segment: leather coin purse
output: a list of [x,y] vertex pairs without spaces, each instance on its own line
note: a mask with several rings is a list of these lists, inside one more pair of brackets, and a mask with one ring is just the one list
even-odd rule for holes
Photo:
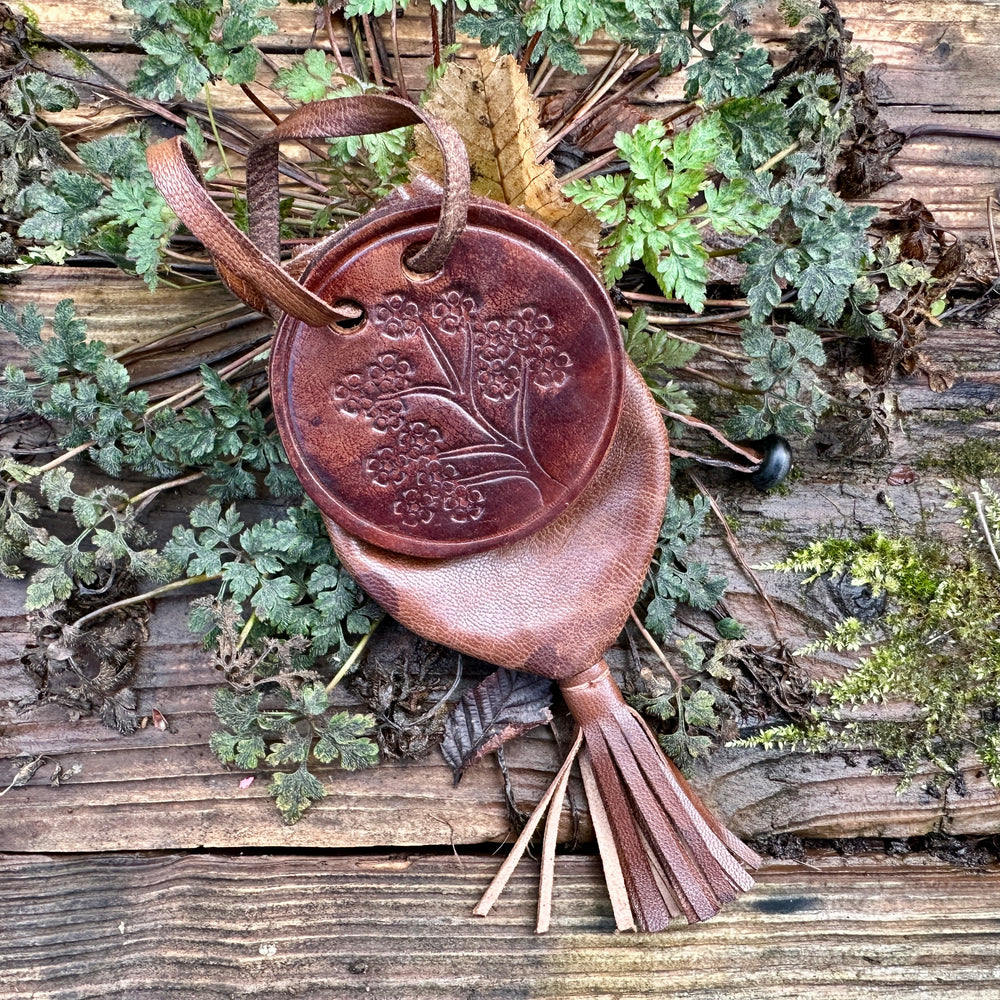
[[[467,155],[455,129],[402,99],[370,95],[311,104],[294,112],[252,147],[246,163],[250,237],[239,232],[205,193],[190,152],[180,137],[152,147],[147,156],[157,186],[185,224],[211,251],[220,274],[238,296],[279,321],[270,366],[271,393],[282,442],[305,489],[323,513],[338,558],[359,583],[388,613],[414,632],[480,659],[555,679],[578,726],[571,753],[476,912],[487,913],[546,811],[538,927],[548,927],[558,811],[574,759],[579,760],[618,927],[663,930],[674,916],[704,920],[753,883],[744,868],[760,861],[705,808],[661,749],[641,718],[626,704],[602,657],[618,636],[638,594],[655,548],[669,487],[669,451],[664,423],[641,378],[624,353],[617,319],[603,286],[572,248],[546,225],[504,204],[470,197]],[[420,123],[426,124],[444,153],[445,181],[439,190],[414,183],[283,268],[279,260],[277,146],[286,139],[349,136]]]

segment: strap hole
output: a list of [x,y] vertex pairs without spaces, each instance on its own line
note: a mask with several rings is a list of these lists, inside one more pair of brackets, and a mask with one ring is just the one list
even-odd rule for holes
[[346,335],[353,335],[359,333],[367,320],[367,313],[363,306],[355,300],[341,299],[334,303],[333,307],[339,310],[350,311],[356,314],[339,319],[336,323],[330,325],[336,332]]
[[414,256],[418,253],[427,245],[426,242],[419,242],[410,245],[401,256],[400,265],[403,272],[410,281],[423,283],[428,282],[438,277],[442,274],[442,269],[432,272],[422,273],[414,270],[408,265]]

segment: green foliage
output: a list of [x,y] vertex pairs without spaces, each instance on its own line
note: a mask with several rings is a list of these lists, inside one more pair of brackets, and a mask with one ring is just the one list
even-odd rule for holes
[[[891,538],[876,532],[859,541],[827,538],[794,553],[774,568],[807,574],[806,583],[823,574],[848,577],[854,584],[888,596],[888,609],[883,618],[866,624],[849,618],[801,653],[823,649],[850,650],[864,647],[867,651],[840,681],[817,684],[817,692],[827,695],[828,705],[816,709],[811,723],[767,729],[749,740],[750,744],[820,750],[844,746],[879,750],[886,762],[884,767],[899,773],[905,785],[928,760],[947,774],[970,749],[980,756],[993,783],[1000,786],[997,713],[1000,709],[1000,564],[996,553],[1000,536],[1000,497],[994,484],[984,481],[973,492],[945,482],[951,496],[946,505],[958,510],[965,541],[951,551],[923,539]],[[912,705],[911,717],[898,721],[872,721],[854,716],[861,708],[890,701]]]
[[49,176],[62,154],[62,144],[58,130],[44,122],[44,113],[77,107],[78,99],[74,91],[39,72],[32,72],[14,78],[0,94],[0,212],[21,215],[24,207],[24,193],[27,188]]
[[724,593],[725,579],[712,576],[707,563],[688,558],[688,549],[701,536],[705,518],[710,508],[708,502],[698,494],[690,503],[678,496],[676,491],[671,489],[657,547],[641,596],[648,597],[645,614],[645,626],[653,635],[669,636],[673,630],[678,604],[685,604],[701,610],[712,608]]
[[667,722],[670,731],[661,731],[658,737],[660,745],[682,770],[688,770],[695,760],[708,754],[713,744],[713,733],[717,732],[720,722],[718,710],[732,710],[733,701],[719,686],[719,680],[732,680],[734,675],[726,662],[737,653],[742,644],[736,640],[717,642],[710,657],[706,657],[706,646],[690,635],[674,642],[683,667],[683,681],[678,673],[673,684],[655,675],[646,667],[640,673],[645,690],[630,694],[627,699],[632,706],[660,725]]
[[[547,56],[553,64],[576,74],[586,70],[578,50],[599,30],[644,54],[658,53],[661,72],[667,76],[680,67],[687,67],[686,95],[690,100],[700,95],[708,103],[759,91],[773,75],[765,51],[754,44],[751,36],[728,20],[733,5],[716,0],[554,0],[521,3],[516,0],[482,0],[467,5],[471,12],[457,23],[458,32],[478,38],[483,46],[498,46],[503,52],[518,53],[533,36],[532,62]],[[367,10],[371,0],[363,0],[356,8]]]
[[217,715],[226,729],[212,734],[210,746],[219,759],[243,769],[254,770],[263,762],[273,768],[291,766],[292,770],[275,770],[268,788],[285,822],[295,824],[313,803],[327,795],[321,781],[310,769],[310,765],[337,763],[345,770],[355,770],[376,765],[378,758],[378,747],[368,736],[375,724],[373,717],[342,712],[330,714],[327,691],[321,683],[309,681],[281,689],[274,708],[267,706],[267,698],[260,689],[238,694],[227,687],[217,690],[214,707]]
[[694,402],[685,390],[669,379],[669,371],[686,365],[701,350],[698,344],[678,339],[663,328],[658,328],[649,324],[647,314],[641,309],[636,309],[623,329],[625,348],[632,360],[643,375],[647,385],[656,401],[669,410],[681,413],[691,413],[694,408]]
[[[20,236],[71,251],[88,250],[106,257],[124,270],[141,275],[152,290],[157,284],[165,250],[177,227],[177,218],[155,187],[145,159],[147,137],[141,129],[133,128],[124,133],[108,135],[80,145],[76,151],[88,172],[58,168],[43,182],[31,184],[24,193],[23,210],[26,217],[19,230]],[[189,133],[197,127],[189,122]]]
[[[412,134],[412,125],[387,132],[333,139],[327,145],[334,164],[344,166],[355,163],[360,157],[378,179],[372,197],[377,197],[387,193],[402,176],[408,156]],[[342,74],[335,62],[319,49],[309,49],[304,52],[302,58],[294,61],[278,73],[276,85],[290,100],[303,103],[382,92],[379,88]]]
[[[42,612],[62,639],[46,646],[58,660],[69,658],[92,634],[70,615],[54,618],[52,609],[79,603],[81,593],[100,593],[124,580],[185,583],[218,581],[215,600],[195,605],[193,624],[214,637],[221,667],[242,694],[262,683],[285,697],[284,715],[267,712],[212,739],[217,754],[241,766],[255,767],[266,750],[269,765],[289,764],[293,734],[303,717],[316,727],[314,759],[352,769],[374,763],[375,745],[363,737],[372,720],[338,713],[319,723],[328,706],[323,686],[303,686],[302,678],[326,658],[345,659],[357,636],[367,634],[379,612],[337,563],[319,513],[310,503],[289,507],[283,517],[261,519],[247,528],[235,507],[214,500],[198,505],[160,550],[139,519],[143,499],[172,482],[133,497],[111,484],[78,493],[71,474],[59,465],[42,472],[7,459],[0,460],[0,573],[17,577],[29,574],[25,609]],[[0,378],[0,406],[45,417],[56,428],[60,447],[86,446],[104,472],[116,478],[125,467],[163,476],[199,468],[215,481],[210,489],[222,497],[255,495],[259,472],[273,494],[287,493],[292,478],[278,440],[244,391],[226,383],[208,367],[201,372],[206,405],[151,413],[145,391],[131,389],[128,370],[106,355],[103,343],[87,341],[85,327],[68,299],[57,306],[49,337],[43,337],[45,320],[33,305],[19,313],[0,303],[0,323],[30,352],[34,374],[9,365]],[[276,774],[271,787],[284,816],[292,822],[319,793],[308,769],[308,745],[293,772]],[[51,533],[41,522],[45,506],[77,526],[68,540]]]
[[800,154],[793,154],[786,159],[791,171],[759,195],[780,212],[778,225],[772,233],[758,235],[749,241],[738,259],[747,267],[742,287],[747,296],[753,322],[764,323],[782,299],[782,282],[797,291],[796,308],[804,323],[835,323],[843,313],[849,292],[871,260],[867,229],[878,210],[871,206],[849,207],[828,188],[815,160]]
[[0,304],[0,326],[15,335],[21,345],[29,349],[37,378],[30,380],[24,370],[9,364],[0,376],[0,404],[12,410],[37,414],[61,428],[57,440],[61,447],[69,449],[90,443],[92,456],[106,473],[114,477],[121,473],[124,457],[123,446],[128,447],[138,432],[134,429],[148,405],[148,395],[142,390],[129,390],[129,374],[122,365],[106,356],[103,343],[87,341],[85,323],[76,316],[72,300],[63,300],[57,305],[52,322],[52,335],[44,341],[41,336],[44,320],[32,304],[19,315],[6,304]]
[[701,119],[684,132],[669,137],[662,122],[655,120],[638,125],[630,136],[619,132],[614,141],[628,167],[629,173],[572,182],[563,189],[573,199],[591,211],[610,231],[602,243],[609,249],[604,261],[605,277],[609,285],[618,280],[632,262],[640,260],[659,285],[664,295],[681,297],[696,313],[703,309],[706,293],[708,252],[701,231],[708,224],[718,233],[751,234],[761,232],[778,214],[777,207],[756,203],[746,197],[746,183],[740,179],[715,183],[709,179],[709,169],[716,156],[722,134],[719,119],[710,117]]
[[[299,638],[290,659],[297,667],[331,654],[344,658],[353,644],[351,637],[366,634],[379,612],[337,562],[317,508],[307,501],[289,509],[286,517],[261,519],[247,529],[234,506],[224,510],[219,502],[213,501],[197,505],[191,513],[189,525],[176,527],[162,554],[189,577],[204,577],[220,581],[217,600],[231,603],[241,627],[248,627],[247,637],[256,641]],[[211,631],[219,626],[198,607],[193,614],[192,625],[196,631]]]
[[727,422],[726,431],[734,438],[760,439],[771,433],[787,436],[807,433],[812,430],[815,420],[828,407],[828,396],[819,383],[816,370],[825,363],[825,355],[820,338],[816,333],[796,323],[789,323],[785,333],[779,336],[774,328],[749,322],[744,325],[742,347],[750,362],[744,368],[752,386],[759,394],[754,404],[740,404],[735,415]]
[[259,12],[277,6],[276,0],[124,0],[123,4],[141,18],[133,36],[146,53],[131,86],[135,94],[168,102],[178,94],[189,100],[195,97],[205,84],[222,78],[233,86],[253,81],[261,56],[253,41],[276,31],[275,23]]

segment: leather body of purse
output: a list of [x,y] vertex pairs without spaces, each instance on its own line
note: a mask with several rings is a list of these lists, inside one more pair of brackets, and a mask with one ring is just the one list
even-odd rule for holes
[[[491,663],[556,680],[578,727],[572,752],[476,913],[487,913],[547,807],[539,929],[548,927],[557,818],[571,764],[578,755],[618,927],[664,930],[674,916],[703,921],[753,883],[745,868],[761,861],[710,813],[662,751],[644,721],[627,705],[603,658],[628,619],[655,549],[669,487],[669,452],[665,425],[643,381],[624,353],[616,314],[600,281],[562,238],[541,222],[503,204],[470,197],[467,155],[454,128],[397,98],[369,95],[305,105],[252,146],[246,163],[250,237],[239,232],[207,195],[181,137],[151,147],[147,156],[155,183],[181,219],[211,252],[221,277],[245,301],[279,321],[270,361],[271,392],[279,431],[294,470],[323,514],[338,558],[358,582],[389,614],[417,634]],[[426,124],[444,153],[445,181],[439,190],[413,183],[283,268],[279,258],[278,145],[283,140],[367,134],[418,123]]]

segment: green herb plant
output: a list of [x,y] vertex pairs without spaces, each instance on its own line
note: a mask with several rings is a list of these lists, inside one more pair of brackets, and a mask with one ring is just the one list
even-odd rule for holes
[[[79,707],[93,706],[125,732],[135,728],[135,714],[122,704],[122,687],[101,684],[100,665],[93,663],[97,623],[110,612],[142,606],[153,597],[191,586],[213,587],[213,598],[194,603],[191,627],[206,635],[228,683],[217,698],[220,719],[233,729],[212,739],[224,761],[240,763],[251,759],[241,739],[266,747],[257,757],[273,767],[295,764],[293,772],[277,771],[270,787],[285,818],[293,822],[323,790],[308,764],[336,761],[348,769],[374,762],[378,748],[363,735],[375,722],[370,716],[331,712],[316,669],[325,662],[344,663],[359,639],[369,634],[380,613],[339,566],[316,508],[301,496],[278,440],[244,390],[233,388],[209,368],[202,369],[201,404],[152,407],[145,391],[129,389],[129,371],[97,341],[90,340],[69,299],[55,309],[50,337],[42,338],[45,320],[32,305],[19,313],[0,303],[0,325],[31,353],[29,369],[8,365],[0,378],[0,405],[22,420],[34,417],[60,429],[55,444],[61,455],[43,466],[29,466],[6,456],[0,463],[0,572],[9,577],[27,577],[26,610],[35,613],[36,634],[46,642],[34,651],[31,665],[43,691],[65,700],[50,684],[57,671],[69,667],[79,687],[68,698]],[[203,477],[215,499],[200,503],[159,549],[141,521],[141,513],[156,495]],[[85,451],[110,478],[118,479],[125,469],[160,480],[134,496],[111,484],[80,492],[64,462]],[[255,498],[259,489],[293,499],[282,518],[260,518],[247,528],[231,500]],[[46,526],[45,509],[72,517],[77,533],[67,542]],[[105,600],[95,609],[89,596],[97,594]]]

